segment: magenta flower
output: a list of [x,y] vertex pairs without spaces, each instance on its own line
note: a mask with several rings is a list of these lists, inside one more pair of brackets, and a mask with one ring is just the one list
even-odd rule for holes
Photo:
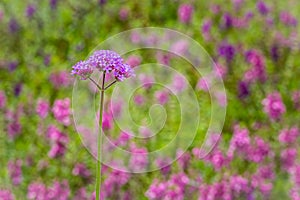
[[159,104],[163,105],[167,103],[169,100],[169,92],[164,90],[160,90],[162,91],[157,91],[155,94],[155,96]]
[[89,178],[91,175],[90,171],[89,171],[85,165],[86,164],[81,163],[77,163],[74,167],[72,171],[72,174],[75,176],[79,176],[83,178]]
[[182,4],[178,9],[178,15],[179,19],[182,23],[186,23],[185,24],[190,22],[192,18],[193,12],[193,6],[189,4]]
[[4,189],[0,189],[0,199],[7,200],[15,200],[14,195],[12,194],[10,190]]
[[262,102],[262,103],[264,107],[264,112],[269,115],[269,117],[273,120],[279,120],[281,117],[286,111],[285,105],[284,104],[281,98],[281,97],[280,93],[276,92],[269,94]]
[[27,193],[27,198],[30,200],[37,200],[48,199],[46,198],[47,194],[47,189],[45,185],[41,183],[34,182],[32,183],[28,186]]
[[89,62],[85,61],[80,61],[77,63],[72,67],[73,69],[71,73],[73,75],[79,75],[81,80],[86,80],[93,72],[93,67],[90,66]]
[[22,161],[20,160],[16,160],[14,161],[9,161],[8,166],[8,168],[9,174],[13,184],[15,185],[19,185],[22,181],[23,177],[22,179]]
[[293,127],[289,129],[283,129],[280,133],[278,139],[280,143],[287,144],[291,144],[297,141],[297,139],[300,135],[299,129],[297,127]]
[[70,125],[71,122],[70,117],[71,112],[70,107],[70,99],[68,98],[64,98],[66,99],[61,99],[55,100],[52,110],[53,113],[56,120],[66,126]]
[[4,92],[2,91],[0,91],[0,109],[3,109],[6,105],[6,96]]
[[59,71],[61,72],[55,72],[51,74],[49,79],[50,81],[56,89],[58,89],[62,87],[66,87],[70,85],[70,80],[69,75],[68,73],[64,71]]
[[48,114],[50,107],[48,102],[40,99],[41,100],[38,100],[36,108],[36,111],[40,118],[41,117],[42,119],[46,118],[46,117]]

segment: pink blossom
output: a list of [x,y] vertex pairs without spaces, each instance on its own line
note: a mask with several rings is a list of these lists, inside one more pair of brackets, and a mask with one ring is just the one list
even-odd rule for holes
[[69,73],[64,71],[59,71],[61,72],[55,72],[50,75],[50,81],[56,89],[58,89],[62,87],[66,87],[70,85],[71,81],[70,80]]
[[293,143],[297,141],[297,139],[300,135],[300,133],[297,127],[293,127],[289,129],[285,129],[281,130],[280,134],[279,135],[278,139],[280,143]]
[[4,92],[2,91],[0,91],[0,109],[3,109],[6,105],[6,96]]
[[89,178],[91,176],[91,172],[87,169],[86,165],[82,163],[77,163],[74,167],[72,171],[72,174],[75,176],[79,176],[83,178]]
[[179,20],[183,23],[190,23],[191,19],[192,19],[193,11],[193,6],[189,4],[182,4],[178,9],[178,14]]
[[22,179],[22,161],[20,160],[16,160],[12,161],[12,160],[8,162],[8,171],[13,184],[15,185],[19,185],[22,181],[23,177]]
[[169,93],[167,91],[163,90],[159,91],[158,90],[155,94],[155,96],[157,100],[159,103],[159,104],[163,105],[167,103],[169,100]]
[[264,112],[269,115],[269,117],[273,120],[279,120],[284,113],[286,112],[286,109],[284,104],[281,98],[281,97],[280,93],[276,92],[270,94],[264,99],[263,99],[262,103],[264,107]]
[[[0,189],[0,199],[3,200],[15,200],[15,198],[11,191],[6,189]],[[1,18],[0,20],[1,22]]]
[[53,113],[56,120],[66,126],[70,125],[71,124],[70,113],[71,115],[70,103],[70,99],[68,98],[64,98],[66,99],[59,99],[55,100],[52,110]]
[[297,149],[293,148],[287,148],[282,151],[280,156],[282,167],[284,170],[288,170],[292,168],[290,167],[293,167],[295,163],[297,156]]
[[133,68],[139,66],[140,65],[142,60],[141,61],[141,57],[133,55],[129,57],[128,58],[126,62],[128,64]]
[[43,119],[46,118],[47,114],[48,116],[49,109],[50,107],[48,102],[44,100],[40,100],[42,99],[38,100],[37,104],[36,109],[37,114]]

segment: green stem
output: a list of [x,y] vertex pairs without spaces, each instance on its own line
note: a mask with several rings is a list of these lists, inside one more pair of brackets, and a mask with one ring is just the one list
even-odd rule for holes
[[102,86],[100,92],[100,101],[99,126],[99,133],[97,139],[97,163],[96,170],[97,168],[96,175],[96,200],[100,200],[101,184],[101,169],[102,151],[103,138],[102,135],[102,127],[103,109],[104,99],[105,75],[106,75],[104,71],[102,79]]

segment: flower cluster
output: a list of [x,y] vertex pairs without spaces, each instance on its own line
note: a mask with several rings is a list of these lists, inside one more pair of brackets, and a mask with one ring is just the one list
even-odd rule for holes
[[134,75],[133,70],[130,66],[131,65],[126,64],[120,55],[113,51],[107,50],[98,50],[93,53],[86,61],[80,61],[73,66],[71,74],[74,75],[79,75],[82,80],[86,80],[92,74],[95,69],[97,69],[106,73],[108,73],[112,72],[116,80],[121,81],[122,81]]

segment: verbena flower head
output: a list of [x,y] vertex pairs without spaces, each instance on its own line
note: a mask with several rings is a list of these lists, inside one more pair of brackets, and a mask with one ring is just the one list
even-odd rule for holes
[[93,67],[91,67],[89,63],[85,61],[79,61],[79,62],[75,64],[72,68],[71,74],[74,75],[79,75],[81,80],[86,80],[93,72]]
[[86,80],[92,74],[95,69],[97,69],[106,73],[112,73],[117,81],[122,81],[134,75],[134,74],[133,70],[130,65],[126,64],[121,56],[115,52],[110,50],[98,50],[93,53],[86,61],[80,61],[73,66],[71,74],[80,76],[81,80]]

